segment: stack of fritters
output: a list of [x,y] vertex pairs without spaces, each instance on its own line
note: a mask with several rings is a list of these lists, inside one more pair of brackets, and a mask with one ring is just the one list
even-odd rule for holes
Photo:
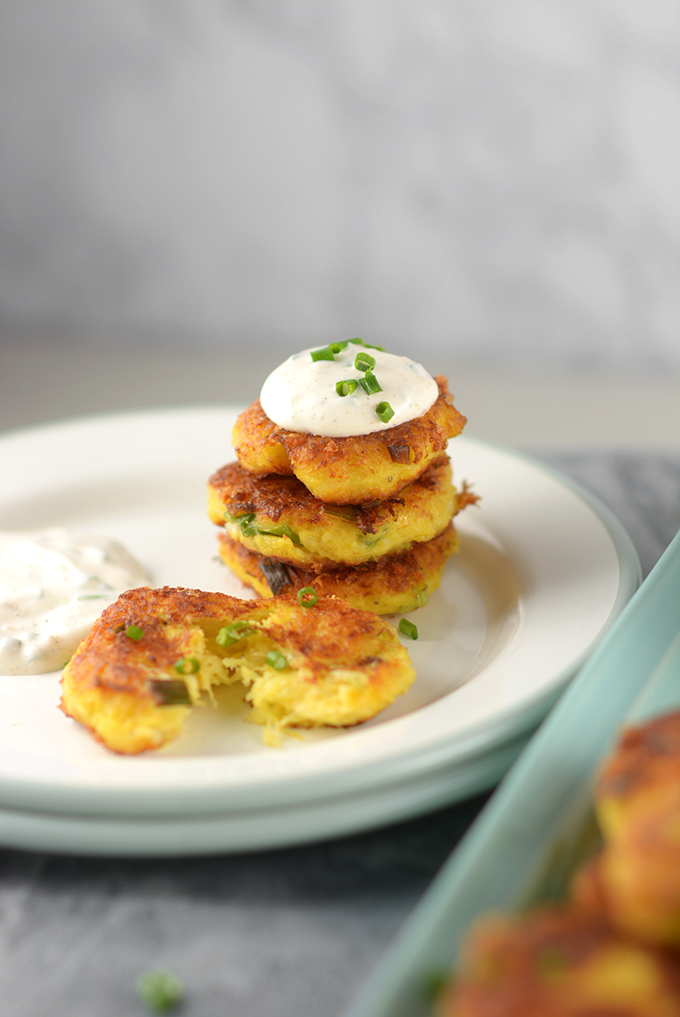
[[440,582],[446,560],[457,548],[457,538],[451,522],[456,512],[477,498],[465,488],[455,491],[446,449],[448,439],[460,434],[467,420],[454,408],[444,377],[436,378],[440,393],[433,406],[418,418],[395,427],[360,436],[333,438],[288,431],[277,426],[264,412],[258,400],[238,418],[232,435],[238,460],[219,469],[208,481],[208,514],[220,528],[219,549],[222,559],[242,581],[264,597],[311,587],[320,595],[341,597],[354,607],[382,614],[410,611],[425,604]]

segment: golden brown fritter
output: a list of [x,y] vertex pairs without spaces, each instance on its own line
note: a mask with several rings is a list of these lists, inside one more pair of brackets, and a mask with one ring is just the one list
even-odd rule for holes
[[177,736],[192,706],[215,685],[243,682],[253,719],[274,732],[286,727],[351,726],[374,716],[411,685],[415,672],[393,628],[372,613],[356,611],[341,601],[320,597],[316,606],[301,607],[296,596],[281,596],[271,600],[245,601],[223,594],[168,587],[156,590],[143,588],[128,591],[106,609],[63,672],[61,710],[89,728],[96,738],[118,753],[134,753],[157,748]]
[[574,888],[576,898],[588,906],[601,909],[616,927],[647,941],[680,946],[680,711],[625,730],[619,745],[601,770],[596,789],[596,812],[604,839],[604,847],[598,858],[576,878]]
[[650,793],[660,786],[670,785],[680,789],[680,711],[674,711],[658,717],[644,724],[627,728],[623,733],[618,744],[606,761],[598,777],[595,793],[598,816],[605,838],[615,837],[621,825],[628,823],[630,816],[638,810],[645,811]]
[[429,541],[444,530],[457,510],[457,500],[448,459],[444,456],[394,498],[357,506],[333,506],[314,498],[296,478],[273,475],[260,477],[246,471],[236,462],[219,469],[210,479],[208,487],[208,515],[215,524],[224,526],[230,537],[256,553],[302,567],[329,568],[338,564],[355,565],[374,560],[386,554],[404,552],[415,542]]
[[477,923],[464,944],[455,978],[437,1007],[438,1017],[680,1017],[680,968],[678,955],[654,949],[625,938],[610,929],[603,920],[571,905],[560,907],[547,907],[524,917],[508,918],[491,916]]
[[254,553],[226,533],[219,533],[219,552],[222,559],[237,576],[261,597],[272,597],[272,589],[264,574],[271,576],[274,590],[298,590],[311,585],[319,595],[340,597],[356,608],[382,614],[404,613],[425,605],[433,592],[439,587],[447,559],[458,548],[458,536],[450,524],[441,535],[427,542],[414,544],[407,552],[385,556],[375,562],[354,566],[338,566],[330,569],[316,570],[287,565]]
[[454,408],[445,377],[438,375],[439,396],[433,406],[421,416],[403,424],[367,435],[333,438],[289,431],[278,427],[264,412],[258,400],[239,416],[233,430],[233,442],[237,457],[245,469],[257,474],[295,475],[314,496],[325,502],[342,505],[363,503],[375,499],[383,501],[395,495],[424,472],[433,461],[446,451],[447,441],[462,432],[466,419]]

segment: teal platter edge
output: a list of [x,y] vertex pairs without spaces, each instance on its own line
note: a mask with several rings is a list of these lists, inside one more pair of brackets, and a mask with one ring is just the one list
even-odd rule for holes
[[551,859],[587,820],[591,807],[591,787],[597,767],[613,744],[623,724],[639,722],[680,706],[680,538],[678,534],[507,774],[489,802],[435,880],[386,956],[343,1017],[424,1017],[432,1011],[431,985],[451,970],[460,940],[472,921],[487,911],[522,909],[533,897]]

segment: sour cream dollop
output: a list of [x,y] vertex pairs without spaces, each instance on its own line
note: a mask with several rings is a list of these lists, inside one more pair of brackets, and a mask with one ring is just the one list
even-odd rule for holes
[[124,590],[150,584],[143,568],[121,544],[104,537],[57,528],[51,528],[41,532],[0,533],[0,674],[8,675],[45,673],[59,669],[68,661],[105,607],[114,601]]
[[[373,433],[418,418],[433,405],[439,394],[437,383],[421,365],[407,358],[350,343],[332,359],[312,361],[310,348],[293,355],[270,374],[262,388],[260,399],[263,410],[274,423],[287,430],[330,437],[343,437]],[[351,394],[339,396],[335,383],[352,379],[358,382],[367,375],[355,366],[356,356],[363,352],[376,360],[371,372],[381,386],[381,392],[368,394],[359,383]],[[386,401],[395,414],[385,422],[376,414],[376,408]]]

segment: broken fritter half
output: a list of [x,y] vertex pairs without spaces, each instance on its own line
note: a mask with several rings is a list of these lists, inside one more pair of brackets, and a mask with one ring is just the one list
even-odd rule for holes
[[266,725],[265,739],[274,742],[279,731],[289,727],[348,727],[370,719],[408,689],[416,673],[393,628],[373,613],[355,610],[343,602],[308,590],[299,596],[285,594],[269,600],[242,600],[223,594],[180,588],[142,588],[130,590],[104,611],[63,672],[61,710],[88,728],[99,741],[115,752],[133,754],[163,746],[178,735],[192,708],[210,698],[213,687],[242,682],[253,721]]

